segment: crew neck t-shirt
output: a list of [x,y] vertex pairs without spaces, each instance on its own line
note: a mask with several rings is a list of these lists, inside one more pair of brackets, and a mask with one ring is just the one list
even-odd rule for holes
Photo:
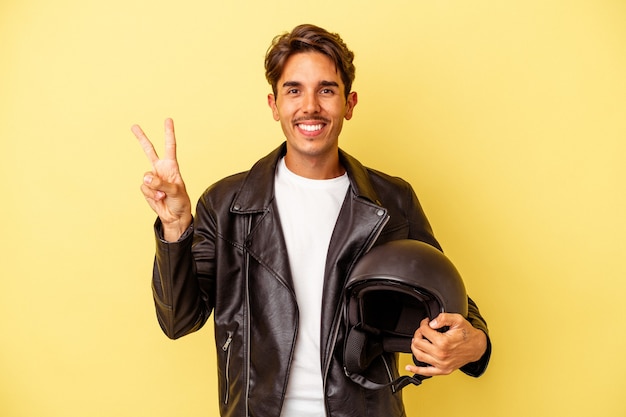
[[320,353],[321,308],[327,252],[332,234],[349,185],[347,174],[332,179],[316,180],[299,176],[288,170],[283,157],[279,162],[275,178],[275,196],[282,228],[284,234],[299,314],[299,324],[294,354],[289,377],[285,401],[280,417],[317,417],[325,415],[324,397]]

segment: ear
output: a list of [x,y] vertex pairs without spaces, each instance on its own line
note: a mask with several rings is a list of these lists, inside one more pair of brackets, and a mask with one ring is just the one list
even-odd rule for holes
[[267,99],[268,104],[272,111],[273,117],[275,121],[279,121],[280,119],[279,113],[276,104],[276,100],[274,94],[268,94]]
[[352,117],[354,108],[356,105],[358,101],[358,97],[357,92],[353,91],[348,94],[346,105],[346,112],[345,116],[344,116],[346,120],[350,120]]

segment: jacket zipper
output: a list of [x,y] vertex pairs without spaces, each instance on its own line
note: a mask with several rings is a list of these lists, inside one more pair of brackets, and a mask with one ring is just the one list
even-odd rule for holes
[[226,352],[225,378],[225,390],[224,405],[228,404],[229,399],[230,385],[230,380],[229,376],[231,353],[231,349],[232,337],[233,333],[229,330],[227,339],[222,348],[223,351]]
[[[245,402],[245,416],[250,416],[249,407],[250,375],[250,347],[251,339],[250,332],[251,334],[250,325],[250,309],[249,282],[250,278],[249,275],[250,271],[249,270],[250,256],[248,250],[245,248],[245,260],[244,264],[245,272],[245,286],[244,290],[245,294],[245,310],[244,314],[245,326],[244,332],[245,338],[244,342],[245,348]],[[252,215],[248,215],[248,223],[246,239],[249,237],[252,229]]]

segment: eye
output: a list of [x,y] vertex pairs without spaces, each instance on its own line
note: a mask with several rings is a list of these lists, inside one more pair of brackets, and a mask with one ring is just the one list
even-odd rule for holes
[[291,88],[289,89],[288,89],[286,93],[289,95],[292,95],[300,93],[298,92],[300,91],[296,88]]
[[330,88],[325,88],[321,90],[320,93],[326,95],[330,95],[334,94],[334,90],[333,90]]

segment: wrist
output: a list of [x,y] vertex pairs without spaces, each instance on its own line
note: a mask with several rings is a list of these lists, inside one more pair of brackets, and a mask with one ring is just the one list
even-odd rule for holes
[[487,342],[487,335],[482,330],[476,329],[477,339],[477,347],[475,351],[476,352],[476,356],[473,361],[474,362],[480,360],[486,352],[488,343]]
[[190,213],[176,220],[169,222],[162,222],[163,237],[165,241],[172,242],[177,242],[184,233],[190,226],[192,222],[192,217]]

